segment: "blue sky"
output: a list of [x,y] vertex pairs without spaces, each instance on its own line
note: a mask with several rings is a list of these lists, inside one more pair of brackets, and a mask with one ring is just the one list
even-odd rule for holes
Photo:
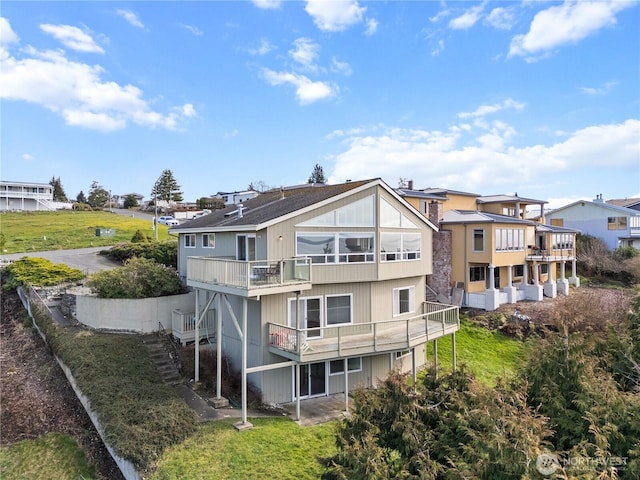
[[400,179],[413,179],[415,188],[442,187],[488,195],[508,193],[549,201],[552,207],[602,194],[605,199],[640,196],[640,5],[635,1],[520,1],[446,2],[282,1],[150,2],[3,2],[0,20],[1,176],[2,180],[43,182],[59,176],[68,196],[75,197],[81,189],[86,193],[94,180],[115,194],[134,192],[149,196],[153,184],[165,168],[172,170],[188,201],[223,191],[244,190],[250,182],[275,187],[306,182],[315,164],[321,164],[331,183],[380,177],[395,188]]

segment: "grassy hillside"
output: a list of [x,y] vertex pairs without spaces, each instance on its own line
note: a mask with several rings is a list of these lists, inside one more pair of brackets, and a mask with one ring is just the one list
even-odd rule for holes
[[[0,230],[3,240],[2,253],[6,254],[28,252],[103,246],[109,246],[117,243],[130,241],[138,228],[150,238],[155,238],[151,220],[138,219],[104,211],[56,211],[54,212],[0,212]],[[159,225],[159,240],[165,240],[170,238],[166,225]],[[112,237],[95,235],[97,229],[113,229],[116,234]]]

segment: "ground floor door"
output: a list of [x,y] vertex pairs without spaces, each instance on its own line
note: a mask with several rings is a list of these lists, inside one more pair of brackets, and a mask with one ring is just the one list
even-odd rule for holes
[[[327,379],[326,362],[320,362],[318,363],[306,364],[300,365],[300,398],[306,398],[326,395],[327,389]],[[295,373],[294,375],[294,397],[295,399]]]

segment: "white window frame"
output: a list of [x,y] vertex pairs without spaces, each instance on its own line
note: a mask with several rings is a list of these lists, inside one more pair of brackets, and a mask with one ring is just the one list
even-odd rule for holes
[[[205,248],[215,248],[215,233],[210,233],[208,234],[203,234],[202,237],[202,247]],[[205,239],[208,239],[206,243],[205,245]]]
[[196,235],[194,234],[185,234],[184,237],[184,247],[187,248],[196,248]]
[[[415,286],[410,286],[393,288],[393,317],[397,317],[403,315],[415,313],[416,309],[415,292]],[[401,307],[400,292],[403,291],[408,291],[408,311],[401,311],[400,305]]]
[[[325,312],[324,317],[324,322],[326,327],[340,326],[345,325],[353,325],[353,294],[349,293],[347,294],[336,294],[326,295],[324,299],[324,308]],[[334,298],[337,297],[349,297],[349,321],[341,323],[335,323],[329,324],[329,315],[328,298]]]
[[[344,359],[340,359],[338,360],[332,360],[328,361],[327,369],[329,373],[329,377],[330,376],[344,375]],[[348,366],[347,366],[349,374],[363,371],[362,370],[362,357],[352,357],[348,358]],[[333,372],[332,373],[331,364],[335,362],[340,362],[341,370]],[[352,368],[349,364],[352,360],[357,360],[359,364],[358,368]]]

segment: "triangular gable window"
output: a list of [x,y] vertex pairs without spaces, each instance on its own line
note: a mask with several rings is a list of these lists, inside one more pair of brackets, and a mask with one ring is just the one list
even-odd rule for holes
[[390,228],[412,228],[417,229],[419,227],[405,215],[395,208],[389,202],[382,198],[380,199],[380,221],[381,227]]
[[334,226],[365,226],[369,227],[375,225],[375,208],[374,197],[373,195],[332,211],[318,216],[298,224],[297,226],[311,226],[315,227]]

